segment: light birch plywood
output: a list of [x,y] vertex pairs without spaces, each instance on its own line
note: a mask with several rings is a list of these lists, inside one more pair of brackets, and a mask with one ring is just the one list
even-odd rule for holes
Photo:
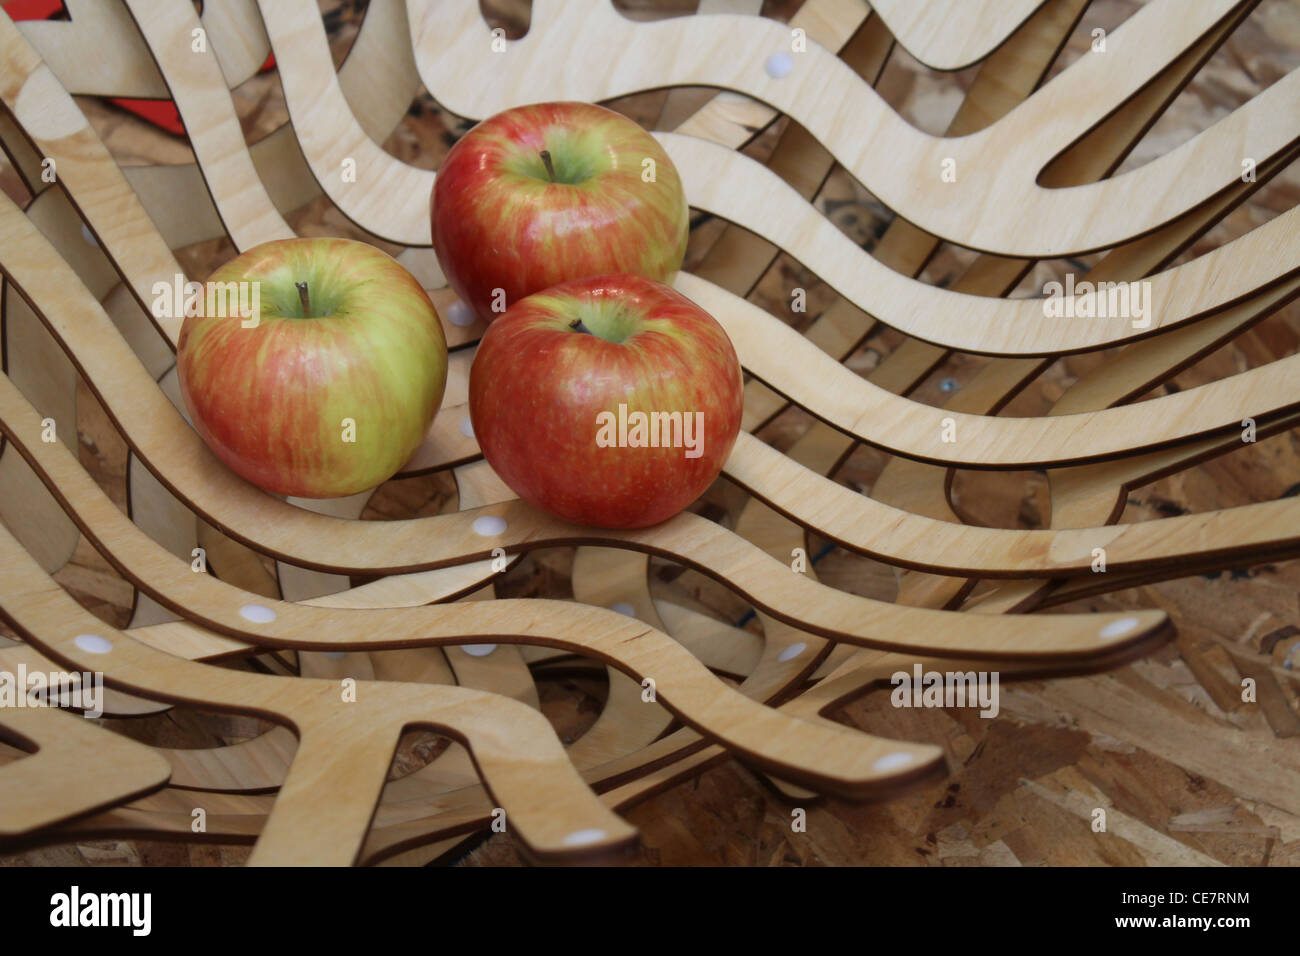
[[[350,863],[355,857],[370,821],[398,735],[408,726],[429,726],[458,737],[474,751],[477,766],[524,837],[541,858],[612,851],[632,840],[633,830],[598,803],[582,785],[545,719],[521,704],[468,689],[419,684],[357,685],[355,700],[348,700],[338,681],[288,679],[214,669],[153,650],[86,613],[35,565],[7,533],[0,534],[0,548],[6,549],[4,614],[25,637],[68,665],[87,670],[102,668],[111,680],[134,693],[200,702],[209,707],[272,716],[293,725],[299,739],[293,765],[262,831],[253,861],[270,865]],[[491,714],[511,713],[509,733],[503,734]],[[547,805],[567,808],[564,823]],[[331,834],[326,842],[315,838],[322,831]]]
[[[65,0],[69,20],[24,21],[19,28],[72,93],[148,99],[167,97],[167,88],[151,62],[142,39],[123,4],[107,4],[91,0]],[[227,0],[207,4],[201,19],[206,41],[217,52],[225,84],[233,88],[251,77],[264,63],[270,48],[252,0]]]
[[[889,417],[901,423],[900,432],[917,436],[917,441],[895,450],[921,458],[984,467],[997,467],[999,462],[982,453],[977,462],[959,452],[973,440],[982,449],[996,443],[986,433],[1010,431],[1009,440],[1018,448],[1033,447],[1038,453],[1029,460],[1006,461],[1005,467],[1056,463],[1064,459],[1050,456],[1051,441],[1042,434],[1043,422],[1021,422],[1019,429],[997,422],[970,422],[963,413],[943,416],[895,402],[888,394],[871,395],[870,387],[846,379],[841,370],[827,368],[826,372],[838,386],[836,393],[857,399],[856,424],[849,424],[847,412],[831,422],[856,432],[864,421]],[[1187,436],[1187,430],[1208,431],[1225,427],[1247,415],[1239,398],[1234,405],[1232,395],[1258,383],[1253,382],[1218,382],[1199,390],[1157,400],[1165,405],[1142,416],[1118,412],[1093,416],[1089,429],[1072,428],[1068,433],[1076,450],[1075,459],[1102,458],[1133,450],[1140,442],[1117,448],[1116,433],[1130,434],[1138,421],[1179,421],[1184,429],[1150,439],[1153,446]],[[1248,254],[1280,237],[1293,239],[1298,233],[1289,227],[1289,213],[1235,243],[1184,267],[1186,274],[1174,270],[1162,276],[1165,282],[1152,292],[1152,302],[1175,301],[1170,310],[1179,315],[1187,309],[1177,304],[1177,292],[1165,293],[1171,289],[1190,289],[1189,298],[1198,290],[1220,287],[1222,268],[1214,258],[1245,242],[1236,251],[1251,264],[1269,261],[1269,257]],[[790,364],[820,361],[816,351],[805,342],[773,343],[784,337],[780,328],[770,323],[746,322],[743,332],[735,325],[729,325],[724,321],[748,367],[771,385],[788,380]],[[1262,393],[1275,394],[1282,409],[1295,402],[1287,391],[1273,388],[1277,383],[1295,378],[1282,362],[1268,368],[1246,373],[1247,377],[1265,380],[1257,384]],[[724,294],[690,277],[680,279],[681,288],[721,317],[742,307],[729,308]],[[1036,328],[1078,328],[1064,323],[1043,324],[1040,305],[1029,301],[1025,319],[1029,321],[1037,310]],[[1251,288],[1277,280],[1276,274],[1260,276],[1247,269],[1241,283]],[[974,429],[973,438],[960,437],[945,448],[943,420],[951,416],[959,436],[967,436]],[[1212,294],[1198,304],[1213,307],[1216,302],[1241,296],[1242,288],[1229,285],[1219,300]],[[1228,421],[1207,419],[1210,408],[1229,415]],[[700,159],[682,167],[691,170],[706,163]],[[768,334],[755,341],[755,327]],[[886,415],[877,405],[882,401],[892,414]],[[985,324],[992,328],[999,321],[991,316]],[[709,148],[703,143],[694,143],[693,148],[701,150]],[[232,221],[244,222],[245,218],[232,214]],[[1267,415],[1275,410],[1270,408],[1256,414]],[[778,367],[773,358],[786,359]],[[1099,432],[1109,432],[1110,443]]]
[[[851,0],[809,0],[788,26],[738,13],[744,4],[719,3],[679,22],[633,24],[601,4],[580,21],[570,5],[537,3],[529,33],[494,62],[472,48],[487,33],[471,4],[377,1],[337,76],[313,4],[236,2],[203,13],[214,44],[205,55],[178,55],[198,21],[188,3],[133,0],[106,25],[107,50],[148,52],[150,62],[98,75],[75,55],[77,22],[21,32],[0,17],[0,97],[9,113],[6,149],[29,174],[40,156],[55,156],[71,206],[50,207],[40,228],[72,236],[84,215],[103,253],[49,245],[12,205],[0,210],[0,263],[35,335],[0,385],[8,467],[34,467],[20,498],[62,505],[68,533],[90,537],[142,594],[130,647],[116,692],[146,708],[150,697],[239,709],[254,691],[172,663],[297,647],[303,676],[267,678],[310,688],[354,672],[396,711],[418,696],[429,707],[452,679],[488,690],[475,727],[481,738],[508,736],[509,697],[535,700],[528,671],[561,652],[585,654],[617,670],[606,711],[566,755],[537,769],[571,803],[550,824],[526,813],[520,831],[541,857],[581,855],[555,842],[562,827],[601,818],[573,780],[604,788],[603,809],[625,807],[732,754],[772,774],[780,786],[883,797],[938,769],[933,750],[846,732],[820,715],[894,669],[980,658],[1012,677],[1116,667],[1166,636],[1160,614],[1014,617],[946,613],[851,598],[788,570],[788,551],[810,531],[906,568],[902,603],[948,605],[968,577],[1020,576],[974,609],[991,612],[1294,551],[1299,523],[1285,500],[1140,525],[1111,526],[1121,489],[1232,448],[1238,412],[1258,419],[1261,436],[1292,426],[1297,404],[1286,361],[1199,388],[1178,402],[1123,403],[1274,310],[1296,292],[1292,212],[1193,262],[1167,269],[1179,249],[1257,188],[1237,181],[1230,160],[1258,152],[1261,181],[1291,160],[1296,130],[1260,118],[1290,107],[1291,76],[1176,151],[1118,179],[1113,164],[1250,7],[1224,2],[1150,5],[1109,37],[1113,59],[1086,56],[1036,93],[1044,69],[1083,7],[1075,0],[953,10],[947,0],[869,10]],[[436,98],[464,116],[548,94],[548,83],[593,84],[590,99],[666,82],[639,59],[668,45],[712,55],[674,58],[667,82],[728,87],[663,135],[687,176],[692,205],[737,223],[682,287],[719,315],[755,378],[746,389],[746,428],[755,429],[793,399],[824,421],[784,455],[745,433],[726,470],[753,495],[731,532],[692,516],[632,536],[561,527],[512,500],[459,427],[463,399],[449,401],[406,474],[454,468],[462,512],[406,522],[357,522],[361,498],[317,515],[260,494],[215,469],[158,384],[177,326],[145,313],[151,282],[179,273],[171,248],[224,234],[243,247],[287,229],[283,217],[322,190],[362,230],[396,241],[441,308],[452,304],[429,254],[420,204],[392,199],[430,188],[434,174],[404,165],[379,149],[423,77]],[[424,860],[485,825],[495,804],[459,745],[418,773],[383,786],[394,726],[377,716],[342,741],[354,775],[318,819],[339,820],[347,839],[331,856],[285,815],[305,803],[304,782],[345,773],[323,756],[338,720],[321,710],[296,751],[282,728],[234,749],[153,755],[171,767],[173,787],[144,798],[146,773],[60,832],[185,834],[192,786],[212,800],[217,833],[259,842],[254,862]],[[941,238],[1025,258],[1120,244],[1095,275],[1148,276],[1159,291],[1152,328],[1044,326],[1039,304],[998,301],[1031,263],[990,254],[977,261],[963,290],[939,293],[912,278]],[[131,525],[61,448],[35,444],[39,409],[69,392],[18,389],[26,357],[71,363],[105,405],[138,461]],[[102,92],[109,76],[174,95],[190,129],[236,131],[194,142],[197,165],[121,174],[64,89]],[[946,503],[948,467],[1008,468],[1050,464],[1060,509],[1043,533],[962,527]],[[868,87],[894,40],[939,69],[988,58],[948,137],[927,137],[905,126]],[[629,604],[640,619],[563,602],[478,600],[436,607],[491,580],[490,546],[510,551],[580,544],[573,593],[591,605]],[[845,244],[807,203],[837,159],[904,217],[888,233],[874,260]],[[783,247],[845,296],[802,339],[741,299]],[[760,609],[763,638],[649,596],[646,552],[710,573]],[[1117,343],[1132,343],[1040,419],[995,418],[999,405],[1053,356]],[[35,609],[72,613],[30,552],[5,539],[16,568],[5,607],[32,644],[8,651],[36,663],[68,649],[32,616]],[[254,70],[272,44],[293,123],[248,149],[232,124],[231,80]],[[902,398],[951,348],[1006,356],[950,409],[930,409]],[[639,45],[612,72],[541,76],[566,32]],[[824,479],[858,440],[902,454],[872,501]],[[231,550],[233,575],[254,590],[189,573],[169,514]],[[878,320],[913,336],[865,384],[838,365]],[[813,43],[786,78],[765,77],[761,51],[799,26]],[[797,119],[766,168],[733,153],[781,111]],[[959,179],[943,188],[916,172],[942,151],[958,160]],[[660,706],[641,702],[637,676],[668,673]],[[1114,573],[1101,583],[1086,571],[1094,544],[1104,541]],[[352,152],[366,160],[358,184],[343,184],[337,165]],[[282,589],[257,574],[256,552],[279,559]],[[488,542],[471,525],[482,516],[505,518],[507,531]],[[276,617],[259,626],[230,612],[256,600]],[[962,438],[943,447],[927,431],[952,416]],[[472,345],[482,328],[447,326],[453,346]],[[840,92],[853,124],[816,104]],[[669,712],[691,725],[655,741]],[[484,658],[454,647],[489,641],[500,645]],[[60,45],[53,74],[36,53]],[[151,623],[148,601],[179,620]],[[347,589],[347,572],[383,576]],[[729,692],[708,668],[742,678]],[[487,61],[496,81],[473,88]],[[992,216],[984,197],[1011,197]]]
[[905,0],[875,0],[871,7],[881,17],[902,46],[918,60],[938,70],[957,70],[983,59],[1004,43],[1035,10],[1043,4],[1043,0],[980,0],[976,2],[910,3]]
[[[54,281],[48,267],[37,268],[43,241],[11,205],[6,220],[13,228],[0,235],[0,250],[12,250],[5,270],[33,300],[49,302],[47,318],[66,309],[52,305],[60,299],[82,296],[82,308],[103,317],[102,334],[89,338],[84,335],[93,328],[84,323],[76,328],[52,320],[49,325],[67,345],[70,338],[80,339],[81,347],[75,348],[79,366],[93,383],[116,379],[123,384],[99,393],[124,430],[134,449],[160,478],[190,475],[176,491],[210,522],[233,530],[232,513],[241,511],[245,528],[252,518],[262,527],[277,523],[265,518],[254,519],[255,514],[280,513],[279,528],[268,527],[244,539],[257,541],[267,550],[283,557],[294,556],[305,566],[331,571],[352,570],[416,570],[454,562],[454,556],[467,550],[474,554],[470,542],[483,536],[473,530],[473,523],[486,512],[505,519],[510,536],[502,544],[513,548],[523,541],[549,540],[553,543],[581,540],[591,534],[567,528],[541,516],[519,503],[508,503],[471,512],[385,526],[345,524],[347,538],[372,539],[374,544],[358,552],[336,534],[307,544],[293,529],[313,525],[306,513],[285,506],[233,478],[224,469],[199,465],[209,454],[163,396],[141,379],[143,371],[94,301],[76,281],[74,276],[67,276],[65,282]],[[1259,545],[1261,535],[1274,545],[1293,540],[1290,523],[1278,525],[1272,517],[1295,506],[1294,500],[1259,505],[1242,513],[1257,516],[1253,522],[1233,523],[1244,535],[1245,546]],[[618,536],[627,543],[680,556],[691,555],[694,545],[681,536],[674,543],[670,529],[679,528],[681,534],[704,534],[701,523],[684,516],[657,529]],[[1062,533],[1068,540],[1057,546],[1055,537],[1040,548],[1037,568],[1065,565],[1081,572],[1090,564],[1092,548],[1098,546],[1098,535],[1087,535],[1081,546],[1072,542],[1081,536]],[[977,540],[989,534],[982,529],[963,529],[900,515],[896,520],[917,524],[947,537],[943,542],[928,534],[920,539],[931,553],[944,553],[952,540]],[[1207,414],[1224,415],[1223,409],[1214,407],[1204,393],[1224,383],[1216,384],[1151,401],[1150,405],[1188,405]],[[1269,403],[1255,403],[1247,393],[1242,395],[1243,408],[1233,409],[1227,427],[1233,427],[1251,412],[1264,420]],[[1063,431],[1051,432],[1050,425],[1063,419],[1021,419],[1029,433],[1046,436],[1043,441],[1061,440]],[[449,533],[440,535],[435,545],[446,557],[437,557],[426,535],[420,534],[417,526],[435,524],[447,527]],[[1032,539],[1038,532],[997,534],[1015,551],[1023,550],[1010,542]],[[1180,538],[1171,525],[1161,529],[1171,541],[1203,540],[1194,529]],[[1288,359],[1257,370],[1284,378]],[[923,563],[891,546],[891,557],[908,566]],[[763,486],[774,503],[783,481],[772,482],[769,474]],[[1119,546],[1123,532],[1101,532],[1102,544]],[[741,455],[751,459],[763,453],[759,445],[741,445]],[[1193,520],[1169,519],[1181,528],[1203,520],[1214,520],[1214,515]],[[918,415],[940,416],[941,411],[913,405]],[[1116,444],[1120,439],[1097,428],[1092,417],[1095,433]],[[950,560],[959,560],[959,553],[988,550],[970,546],[952,553]],[[844,372],[858,391],[871,386]],[[138,384],[136,392],[124,384],[134,370]],[[385,563],[377,568],[365,555],[383,555]],[[854,502],[858,514],[873,507],[869,501]],[[128,403],[115,399],[126,392],[132,392],[137,399]],[[980,420],[992,427],[1011,420],[987,418]],[[744,344],[744,329],[735,329],[732,339]],[[792,338],[791,348],[806,345],[800,338]],[[1083,429],[1075,428],[1074,437],[1082,442]],[[1138,536],[1154,534],[1153,530],[1135,530]],[[997,568],[997,572],[1028,570],[1021,568]],[[823,399],[818,406],[823,412],[831,403]],[[812,346],[806,346],[826,361],[825,355]],[[826,500],[808,503],[825,509]],[[323,530],[331,524],[327,521],[314,523]],[[731,465],[728,473],[735,474],[739,467]],[[825,531],[821,524],[814,518],[810,522]],[[752,481],[750,490],[757,490],[758,481]],[[1122,452],[1131,453],[1135,448],[1123,447]],[[778,612],[778,616],[789,615],[789,610]],[[272,544],[277,536],[284,544]],[[1253,373],[1245,373],[1238,379],[1250,377]],[[991,464],[985,456],[980,463]],[[752,309],[742,303],[737,308]]]
[[[1237,0],[1155,0],[1109,35],[1106,54],[1082,58],[1047,85],[1034,100],[987,129],[955,142],[921,133],[896,114],[842,62],[812,43],[804,54],[790,54],[795,69],[778,79],[765,72],[766,57],[790,50],[792,36],[785,26],[752,18],[714,16],[634,24],[608,4],[541,6],[526,37],[492,55],[491,36],[472,0],[449,3],[408,2],[416,60],[426,86],[444,106],[461,115],[482,118],[515,102],[557,99],[599,100],[667,84],[716,86],[745,92],[797,120],[886,205],[927,231],[974,248],[1006,255],[1053,257],[1104,248],[1151,229],[1193,207],[1240,177],[1243,157],[1265,160],[1294,141],[1300,129],[1271,118],[1298,114],[1293,104],[1300,91],[1300,73],[1289,74],[1242,108],[1176,150],[1129,174],[1072,190],[1049,190],[1035,184],[1038,170],[1240,4]],[[958,174],[955,184],[941,180],[944,160],[954,160]],[[621,50],[616,66],[600,65],[608,49]],[[546,65],[563,54],[572,67],[561,72]],[[1001,214],[985,215],[992,203]]]

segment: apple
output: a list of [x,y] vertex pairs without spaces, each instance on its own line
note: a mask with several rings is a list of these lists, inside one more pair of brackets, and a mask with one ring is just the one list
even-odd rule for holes
[[736,440],[742,421],[743,387],[740,365],[728,336],[716,320],[688,298],[656,281],[626,273],[571,281],[523,298],[486,329],[471,367],[469,389],[471,424],[487,462],[516,494],[539,509],[572,523],[611,528],[638,528],[662,522],[689,506],[716,479]]
[[486,322],[492,322],[523,297],[574,278],[628,272],[669,283],[683,263],[689,228],[689,213],[679,174],[660,144],[637,123],[611,110],[578,101],[527,105],[504,111],[476,125],[453,146],[436,175],[432,199],[433,246],[451,288]]
[[250,249],[212,273],[201,294],[189,294],[178,346],[177,365],[181,391],[192,421],[208,447],[237,474],[269,492],[311,498],[350,496],[389,479],[410,457],[425,436],[443,396],[447,374],[447,346],[435,309],[420,283],[396,260],[369,244],[338,238],[299,238],[268,242]]

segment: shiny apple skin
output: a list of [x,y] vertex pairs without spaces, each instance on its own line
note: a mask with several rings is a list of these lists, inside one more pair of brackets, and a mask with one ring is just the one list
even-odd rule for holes
[[[571,281],[521,300],[489,327],[479,346],[470,374],[470,407],[473,429],[487,460],[512,491],[537,508],[571,523],[608,528],[639,528],[664,522],[690,505],[715,481],[739,434],[743,408],[743,381],[737,356],[727,334],[712,316],[674,289],[641,277],[624,274]],[[601,447],[597,442],[599,412],[617,413],[620,402],[632,411],[703,413],[701,456],[689,459],[680,447]],[[629,335],[619,343],[573,329],[571,323],[593,305],[625,310]]]
[[[632,120],[602,107],[577,101],[529,105],[507,110],[479,123],[454,145],[437,173],[432,200],[433,245],[450,286],[486,323],[498,319],[505,309],[492,310],[495,289],[503,289],[505,308],[533,293],[575,278],[625,272],[669,283],[683,264],[689,229],[689,213],[679,173],[656,139]],[[539,154],[548,149],[561,173],[586,176],[578,183],[548,181]],[[646,159],[654,160],[654,182],[643,181]]]
[[[261,316],[256,328],[243,328],[239,317],[191,316],[184,320],[179,340],[177,362],[181,392],[193,423],[208,447],[238,475],[269,492],[308,498],[340,497],[361,492],[387,480],[405,464],[423,440],[442,399],[447,375],[447,346],[436,312],[424,289],[402,265],[372,245],[338,238],[276,240],[254,247],[215,271],[208,282],[261,281]],[[311,318],[294,317],[298,281],[308,281],[314,312],[331,311]],[[343,442],[345,417],[355,421],[355,442]]]

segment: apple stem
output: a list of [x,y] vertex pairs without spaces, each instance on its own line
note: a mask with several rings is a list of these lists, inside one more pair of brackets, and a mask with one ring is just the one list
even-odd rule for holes
[[572,329],[583,334],[593,334],[583,323],[580,318],[575,320],[568,326]]
[[549,180],[553,183],[557,180],[554,167],[552,161],[551,155],[548,150],[540,150],[540,156],[546,169]]
[[309,293],[308,283],[304,281],[295,283],[300,299],[304,318],[311,317]]

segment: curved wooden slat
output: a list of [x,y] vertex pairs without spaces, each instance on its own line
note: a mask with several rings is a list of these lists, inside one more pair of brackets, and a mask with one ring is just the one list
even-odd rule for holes
[[[25,20],[19,28],[68,89],[77,94],[151,99],[167,97],[167,91],[124,5],[117,3],[103,3],[98,0],[64,0],[70,20]],[[263,64],[270,48],[251,0],[208,0],[201,18],[206,42],[216,52],[226,84],[233,88],[251,77]]]
[[[981,630],[967,617],[942,614],[930,621],[926,612],[903,609],[838,592],[791,573],[788,568],[710,522],[687,513],[654,529],[606,535],[604,540],[651,551],[663,551],[725,582],[774,616],[822,634],[872,646],[948,650],[959,655],[1008,657],[1041,653],[1036,626],[1013,621]],[[374,533],[396,546],[400,528],[467,518],[475,512],[402,522],[364,523],[346,522],[307,512],[282,510],[289,507],[264,494],[259,498],[281,515],[280,525],[300,525],[284,531],[299,535],[298,551],[304,534],[310,535],[316,553],[326,548],[326,539],[338,539],[345,530],[360,541],[340,542],[340,550],[349,553],[337,569],[355,567],[361,554],[383,554],[364,545],[365,537]],[[61,476],[54,484],[62,498],[68,494],[69,482],[76,482],[91,503],[98,500],[86,475],[58,455],[63,449],[27,440],[24,434],[40,419],[6,378],[0,378],[0,406],[6,434],[30,462],[53,463]],[[1113,650],[1113,641],[1128,643],[1161,626],[1163,619],[1159,615],[1124,618],[1124,633],[1099,640],[1098,632],[1122,620],[1091,616],[1058,619],[1059,640],[1053,651],[1069,656],[1102,654]],[[113,555],[120,557],[127,540],[140,539],[139,530],[122,518],[101,508],[102,519],[115,525]],[[513,503],[480,509],[493,515],[510,514],[512,522],[550,522],[525,506]],[[591,540],[592,532],[573,528],[573,543]],[[423,535],[410,545],[430,549]],[[297,614],[310,611],[306,605],[291,605]],[[943,627],[942,633],[916,633],[916,629],[928,630]],[[191,600],[173,603],[193,611]],[[314,525],[322,532],[314,536],[307,530]],[[775,589],[782,592],[775,601],[771,595]],[[471,552],[469,547],[460,546],[459,553]]]
[[166,784],[171,772],[167,762],[150,748],[98,727],[86,719],[43,706],[20,706],[0,709],[0,735],[36,753],[0,768],[0,837],[14,837],[126,802]]
[[[299,736],[298,751],[249,862],[274,865],[351,863],[360,849],[398,737],[407,726],[427,726],[458,737],[472,749],[481,773],[509,813],[525,842],[540,856],[561,859],[617,850],[634,838],[634,831],[600,804],[576,775],[546,720],[528,708],[503,698],[461,688],[420,684],[358,685],[355,700],[348,700],[335,681],[280,678],[216,669],[157,652],[85,612],[32,562],[8,533],[0,531],[0,549],[5,552],[3,612],[24,638],[69,666],[105,672],[105,679],[134,693],[200,703],[205,707],[270,716],[293,724]],[[324,843],[310,839],[324,825],[334,838]]]
[[[747,157],[698,140],[662,133],[656,135],[681,170],[691,203],[760,233],[783,247],[801,249],[801,258],[840,293],[881,321],[916,338],[961,351],[983,354],[1028,355],[1063,354],[1117,344],[1144,337],[1222,308],[1247,295],[1294,276],[1300,268],[1300,213],[1292,209],[1261,227],[1205,255],[1151,277],[1141,298],[1147,313],[1139,319],[1128,315],[1081,319],[1049,318],[1042,298],[1005,300],[944,290],[897,274],[864,252],[775,175]],[[1079,295],[1060,300],[1068,317],[1080,303]]]
[[[805,127],[883,203],[927,231],[972,248],[1012,256],[1055,257],[1104,248],[1154,228],[1204,201],[1240,177],[1242,155],[1261,161],[1289,146],[1300,134],[1297,126],[1263,121],[1264,117],[1299,115],[1300,72],[1289,74],[1225,119],[1168,154],[1124,176],[1066,190],[1044,189],[1034,181],[1041,168],[1218,22],[1233,13],[1244,0],[1154,0],[1108,36],[1108,55],[1080,58],[1026,104],[987,129],[957,141],[929,136],[910,127],[846,66],[816,44],[792,58],[794,72],[776,79],[764,72],[766,54],[790,49],[787,27],[753,17],[685,18],[647,23],[627,21],[610,6],[564,6],[548,17],[535,16],[526,37],[491,55],[489,31],[472,0],[434,4],[426,0],[408,0],[417,64],[429,92],[456,114],[481,118],[526,100],[577,99],[596,101],[662,85],[698,85],[730,88],[767,102]],[[615,70],[595,68],[595,59],[612,46],[624,51]],[[560,55],[585,65],[562,71],[547,68]],[[945,159],[956,162],[957,182],[942,181]],[[991,197],[998,197],[999,215],[990,215]],[[504,69],[512,82],[499,81]]]
[[1043,0],[943,0],[939,2],[916,3],[905,0],[873,0],[872,7],[911,55],[924,64],[938,70],[958,70],[986,57],[1002,44],[1043,4]]
[[215,55],[211,50],[194,51],[191,38],[193,30],[199,28],[198,18],[191,6],[159,0],[125,0],[146,41],[188,131],[192,147],[219,214],[237,248],[244,250],[263,242],[295,236],[270,199],[244,144],[242,129]]
[[[381,149],[354,118],[332,64],[323,25],[311,0],[258,1],[279,64],[285,98],[299,143],[320,187],[346,216],[390,240],[409,246],[431,245],[429,204],[421,199],[431,195],[434,173],[398,163]],[[390,199],[399,195],[402,201],[394,206]]]
[[[126,409],[115,397],[132,390],[124,378],[131,372],[131,358],[120,353],[126,350],[114,330],[104,328],[93,351],[81,348],[75,350],[84,371],[90,367],[89,380],[100,383],[119,382],[111,391],[100,391],[101,398],[120,424],[148,415],[148,429],[125,427],[126,438],[155,473],[186,485],[177,489],[184,500],[210,520],[239,510],[247,520],[254,512],[281,508],[274,500],[255,491],[219,468],[205,468],[200,464],[209,455],[189,428],[181,425],[169,403],[158,397],[147,406],[143,403],[156,394],[151,382],[145,391],[135,389],[136,400]],[[1252,413],[1264,417],[1255,403],[1242,408],[1213,406],[1217,386],[1236,386],[1240,391],[1243,381],[1262,378],[1284,380],[1290,360],[1283,360],[1232,379],[1125,408],[1084,416],[1089,424],[1078,428],[1069,418],[1007,420],[953,415],[959,429],[965,427],[976,434],[963,440],[971,445],[980,442],[982,465],[989,466],[988,439],[981,442],[978,427],[963,424],[971,420],[984,426],[985,431],[1007,423],[1019,424],[1024,433],[1040,438],[1036,453],[1046,456],[1054,443],[1059,445],[1066,434],[1077,443],[1086,443],[1089,431],[1112,445],[1120,443],[1116,436],[1106,434],[1097,426],[1122,413],[1129,413],[1130,418],[1149,407],[1189,407],[1202,410],[1202,417],[1231,415],[1227,427],[1235,427],[1242,417]],[[464,514],[412,522],[388,523],[383,527],[348,526],[348,539],[373,540],[375,545],[362,549],[360,555],[384,553],[391,562],[383,570],[411,570],[419,566],[432,567],[437,561],[429,558],[429,542],[408,536],[411,527],[428,521],[459,529],[441,537],[437,543],[443,553],[475,554],[471,541],[480,536],[470,527],[479,515]],[[23,263],[33,261],[41,249],[40,242],[17,210],[10,206],[3,222],[8,226],[0,236],[0,248],[6,272],[12,279],[19,275],[28,294],[42,290],[41,300],[54,301],[77,295],[77,290],[64,285],[51,289],[48,273]],[[286,537],[287,526],[282,529],[267,529],[254,536],[282,558],[297,554],[304,565],[333,571],[367,569],[358,559],[358,551],[334,535],[341,553],[331,567],[329,542],[318,539],[310,549],[269,545],[270,536]],[[590,532],[559,531],[560,526],[521,505],[502,505],[496,514],[508,513],[508,524],[531,526],[529,537],[536,538],[543,527],[550,526],[561,540],[590,540]],[[844,407],[847,397],[873,388],[834,363],[818,350],[791,333],[790,349],[775,360],[785,363],[787,356],[797,358],[800,348],[813,352],[846,378],[844,389],[846,397],[835,404]],[[688,516],[683,516],[653,531],[617,536],[620,540],[663,550],[673,547],[668,544],[670,528],[702,527]],[[942,410],[912,404],[913,419],[929,418],[937,434],[935,444],[942,444]],[[750,354],[746,332],[724,315],[722,319],[743,355]],[[423,552],[420,559],[401,564],[403,537]],[[65,343],[71,331],[65,323],[50,323]],[[75,330],[81,341],[94,327],[84,322]],[[1276,387],[1272,400],[1285,402],[1286,388]],[[852,414],[862,421],[872,409],[857,407]],[[829,405],[824,399],[816,407],[819,414],[826,415]],[[87,296],[84,308],[99,312],[97,304]],[[1067,551],[1065,560],[1082,561],[1080,553]],[[288,512],[300,520],[293,524],[302,524],[308,517],[300,511]],[[1063,423],[1074,431],[1050,430],[1050,425]],[[214,490],[196,496],[194,490],[206,486]],[[683,544],[676,546],[680,554],[691,551]],[[310,551],[311,557],[302,561],[303,550]],[[1131,454],[1132,444],[1118,449]],[[803,387],[794,381],[791,372],[792,387]],[[180,453],[187,445],[193,452]],[[911,423],[904,417],[900,427]],[[122,364],[112,361],[116,353]],[[836,383],[828,370],[827,378]],[[1196,427],[1195,416],[1188,415]],[[1091,544],[1085,551],[1091,555]],[[1134,430],[1125,433],[1131,438]]]

